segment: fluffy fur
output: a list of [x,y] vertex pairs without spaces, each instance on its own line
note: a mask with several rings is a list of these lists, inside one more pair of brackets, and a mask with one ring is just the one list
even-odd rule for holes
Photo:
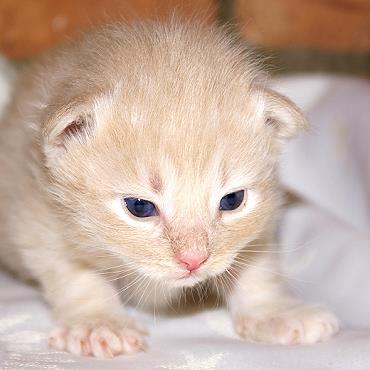
[[[294,103],[267,88],[265,75],[258,70],[239,42],[228,36],[224,30],[213,27],[172,21],[167,23],[150,22],[131,26],[118,24],[84,37],[76,43],[45,56],[24,71],[19,78],[14,99],[1,123],[0,148],[0,253],[2,264],[27,279],[37,281],[51,307],[60,326],[51,333],[49,340],[51,346],[75,353],[105,357],[134,352],[144,348],[145,329],[126,315],[118,293],[126,300],[147,307],[163,307],[178,299],[183,290],[205,284],[226,302],[238,333],[247,340],[274,343],[311,343],[325,339],[338,330],[337,321],[333,315],[322,309],[301,304],[286,293],[277,274],[276,255],[268,252],[272,247],[274,227],[281,200],[276,174],[277,163],[284,143],[307,123]],[[138,220],[128,212],[121,200],[126,195],[150,200],[157,205],[159,216]],[[219,211],[219,200],[226,194],[241,189],[246,189],[247,197],[239,209],[227,212]],[[198,269],[189,273],[175,257],[179,255],[204,255],[207,259]]]

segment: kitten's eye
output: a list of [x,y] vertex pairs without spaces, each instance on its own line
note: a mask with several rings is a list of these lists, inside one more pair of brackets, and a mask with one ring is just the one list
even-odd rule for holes
[[124,203],[127,208],[134,216],[142,218],[147,217],[155,216],[158,215],[157,209],[156,209],[155,205],[151,202],[143,199],[130,197],[126,197],[128,198],[124,198]]
[[230,193],[224,196],[221,200],[219,209],[224,211],[228,211],[237,209],[242,203],[244,199],[245,195],[245,190],[241,190],[236,192]]

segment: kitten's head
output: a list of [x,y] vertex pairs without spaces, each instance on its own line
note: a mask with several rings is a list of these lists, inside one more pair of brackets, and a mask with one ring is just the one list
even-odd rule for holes
[[141,273],[175,286],[191,285],[221,273],[231,265],[241,249],[270,229],[279,201],[275,173],[281,147],[305,122],[300,112],[290,101],[265,87],[238,46],[234,44],[221,31],[170,25],[154,26],[129,29],[119,26],[85,40],[71,55],[71,60],[57,59],[55,71],[61,75],[57,94],[51,94],[47,119],[44,125],[44,152],[51,177],[52,191],[57,195],[65,215],[78,229],[88,246],[117,256],[130,267]]

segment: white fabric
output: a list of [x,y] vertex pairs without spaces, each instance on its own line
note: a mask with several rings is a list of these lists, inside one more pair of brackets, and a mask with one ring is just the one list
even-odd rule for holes
[[308,370],[317,369],[370,369],[370,246],[369,240],[370,210],[369,192],[370,188],[369,148],[370,130],[370,83],[358,80],[314,75],[284,78],[276,82],[276,86],[304,108],[313,124],[313,129],[290,144],[283,160],[282,177],[285,186],[301,195],[306,203],[292,208],[285,215],[280,232],[282,261],[291,289],[308,301],[325,303],[339,315],[344,325],[343,331],[330,341],[311,346],[269,346],[246,343],[238,339],[224,310],[201,310],[195,314],[157,317],[137,312],[132,313],[144,322],[151,332],[148,352],[133,356],[122,356],[110,361],[76,357],[69,354],[47,350],[46,334],[52,325],[49,308],[45,305],[37,291],[5,275],[0,275],[0,370],[31,369],[79,369],[83,370],[118,369],[142,370],[149,369],[187,370],[238,369]]
[[12,84],[13,79],[14,81],[15,73],[13,69],[6,60],[4,60],[0,55],[0,115],[7,103],[9,102],[11,94]]
[[311,130],[290,143],[285,154],[282,166],[281,179],[286,187],[301,195],[307,204],[291,210],[287,213],[281,232],[283,248],[286,252],[297,249],[284,255],[285,272],[291,277],[296,279],[294,283],[295,290],[302,291],[305,299],[325,303],[337,312],[345,324],[358,327],[365,326],[370,327],[370,139],[370,82],[346,78],[337,78],[322,76],[284,79],[277,88],[288,95],[305,110],[312,125]]

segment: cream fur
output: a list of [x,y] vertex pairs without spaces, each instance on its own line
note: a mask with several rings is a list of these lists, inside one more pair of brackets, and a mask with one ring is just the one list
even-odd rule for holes
[[[0,151],[0,254],[2,263],[9,269],[25,278],[37,281],[54,312],[60,327],[51,333],[50,344],[56,348],[82,354],[105,357],[134,352],[144,347],[143,328],[126,316],[118,295],[120,288],[124,299],[146,307],[154,305],[161,307],[178,298],[184,287],[208,284],[227,302],[239,334],[249,340],[276,343],[309,343],[325,339],[338,329],[336,318],[324,310],[304,305],[291,298],[284,290],[278,277],[275,254],[267,253],[270,248],[281,197],[276,177],[276,167],[284,142],[307,124],[301,113],[288,99],[268,89],[266,78],[240,44],[221,29],[195,23],[187,24],[172,20],[167,23],[148,22],[131,26],[120,24],[113,25],[43,57],[22,73],[17,84],[15,98],[1,122]],[[134,219],[119,201],[124,196],[140,197],[155,202],[160,212],[158,217],[142,220]],[[239,210],[221,213],[218,209],[221,196],[245,188],[249,196]],[[207,253],[208,260],[188,277],[174,255],[180,253]]]

